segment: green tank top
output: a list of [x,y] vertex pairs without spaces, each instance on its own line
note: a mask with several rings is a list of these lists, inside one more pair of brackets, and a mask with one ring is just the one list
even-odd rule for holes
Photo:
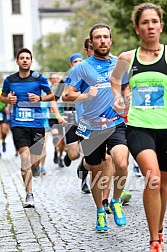
[[139,127],[157,129],[167,129],[167,65],[166,61],[167,55],[167,47],[162,44],[162,49],[159,55],[155,61],[151,62],[142,62],[139,58],[139,48],[134,52],[134,56],[131,62],[131,65],[129,69],[129,77],[130,75],[129,81],[131,94],[130,105],[128,115],[128,122],[127,124],[132,126]]

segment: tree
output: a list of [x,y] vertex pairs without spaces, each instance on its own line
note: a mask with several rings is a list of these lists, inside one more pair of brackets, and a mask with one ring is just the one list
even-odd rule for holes
[[[88,35],[90,27],[96,23],[106,23],[110,25],[112,22],[114,25],[114,20],[112,20],[109,12],[107,11],[110,7],[109,3],[95,0],[85,0],[82,6],[77,7],[79,8],[74,8],[72,4],[75,0],[71,2],[72,9],[74,14],[71,18],[69,27],[64,34],[56,34],[52,33],[42,37],[34,44],[34,55],[37,61],[41,67],[41,71],[57,71],[66,72],[69,68],[69,56],[75,52],[80,52],[86,57],[84,53],[83,46],[83,41]],[[117,48],[116,44],[115,46],[116,50]]]
[[[146,1],[140,0],[105,0],[101,1],[97,0],[87,0],[81,1],[83,4],[76,8],[74,8],[74,3],[80,0],[65,0],[70,3],[72,8],[73,14],[70,20],[70,25],[64,34],[56,34],[52,33],[42,37],[35,43],[34,48],[34,55],[41,68],[42,71],[55,71],[66,72],[69,68],[69,58],[72,53],[76,52],[80,52],[86,57],[85,53],[84,55],[83,44],[84,38],[88,36],[89,31],[90,27],[96,23],[105,23],[109,25],[112,29],[113,45],[112,43],[111,52],[117,56],[120,52],[136,48],[139,43],[139,38],[135,34],[131,20],[131,14],[133,9],[135,5],[139,4]],[[167,9],[167,2],[163,0],[147,0],[147,2],[158,4],[165,10]],[[164,27],[164,32],[161,37],[161,42],[166,44],[167,26]],[[167,20],[167,13],[164,13],[164,20]],[[57,3],[55,0],[55,4]]]
[[69,59],[65,56],[69,54],[68,49],[68,45],[64,39],[62,34],[50,33],[47,35],[43,36],[39,39],[37,41],[34,45],[33,49],[36,61],[39,63],[40,67],[40,71],[47,72],[66,72],[69,68]]
[[[143,0],[114,0],[114,5],[113,3],[112,5],[112,9],[110,9],[110,13],[113,18],[115,21],[115,27],[116,27],[119,34],[124,34],[125,38],[130,38],[134,37],[136,41],[134,41],[134,46],[137,46],[139,42],[138,36],[137,38],[136,35],[135,36],[133,25],[131,21],[131,14],[134,7],[134,6],[145,2],[147,2]],[[148,2],[160,5],[164,11],[165,10],[167,9],[167,2],[163,0],[147,0],[147,1]],[[161,39],[162,43],[166,43],[166,40],[167,26],[164,26],[164,31],[161,37]],[[165,11],[164,16],[164,20],[167,20],[167,14]],[[132,48],[130,43],[130,47],[129,48],[125,48],[125,50],[128,49]],[[107,0],[107,2],[110,1],[112,4],[113,2],[112,0]]]

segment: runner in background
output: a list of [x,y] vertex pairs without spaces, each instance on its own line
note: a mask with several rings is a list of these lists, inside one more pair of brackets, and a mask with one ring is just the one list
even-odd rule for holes
[[[74,160],[75,160],[79,157],[80,149],[80,141],[79,137],[75,133],[77,129],[78,125],[78,121],[79,121],[81,116],[83,112],[83,104],[81,103],[76,103],[75,106],[75,110],[73,113],[73,120],[66,128],[66,133],[65,135],[67,152],[64,158],[64,162],[67,167],[71,165],[71,161]],[[83,56],[79,53],[75,53],[70,56],[70,68],[71,66],[70,72],[73,71],[74,67],[83,60]],[[87,180],[87,178],[88,172],[85,177],[84,175],[82,178],[81,189],[83,193],[89,193],[91,192],[88,185]],[[68,85],[68,75],[65,82],[66,85]],[[63,97],[64,93],[62,96]]]
[[[0,102],[0,138],[2,141],[2,152],[6,152],[6,142],[5,140],[10,128],[10,106],[2,102]],[[0,88],[0,95],[2,91],[2,88]],[[0,151],[0,155],[1,157],[1,153]]]
[[46,147],[47,143],[48,135],[50,131],[49,120],[50,108],[52,111],[52,112],[55,116],[59,124],[66,123],[67,123],[64,118],[64,117],[60,115],[57,105],[56,101],[52,101],[50,102],[41,102],[42,112],[42,117],[44,118],[45,136],[45,141],[43,146],[43,150],[42,150],[40,166],[41,168],[41,173],[42,175],[46,175],[46,171],[47,172],[45,167],[46,153],[47,155]]
[[[54,149],[54,160],[53,158],[54,163],[58,163],[59,167],[64,167],[63,158],[63,153],[65,150],[65,146],[63,129],[63,125],[59,125],[59,124],[54,112],[51,106],[49,116],[49,124],[51,131],[53,141]],[[52,73],[49,78],[50,84],[51,89],[55,96],[55,100],[57,101],[57,105],[60,113],[62,117],[64,114],[64,107],[63,102],[61,98],[61,94],[64,88],[64,86],[63,75],[62,75],[58,73]]]

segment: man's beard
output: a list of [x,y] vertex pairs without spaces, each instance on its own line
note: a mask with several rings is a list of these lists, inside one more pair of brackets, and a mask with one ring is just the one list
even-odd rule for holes
[[24,68],[20,67],[20,71],[25,72],[26,72],[30,70],[30,67]]
[[98,49],[94,49],[94,54],[97,56],[103,56],[104,57],[108,55],[110,51],[110,47],[109,49],[106,50],[108,51],[103,52]]

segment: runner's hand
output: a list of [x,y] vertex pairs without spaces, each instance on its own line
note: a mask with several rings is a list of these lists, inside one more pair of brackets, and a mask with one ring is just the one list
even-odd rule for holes
[[39,102],[40,100],[40,96],[37,95],[33,93],[28,93],[28,97],[30,102]]
[[17,97],[14,92],[11,91],[8,98],[8,103],[12,105],[16,104],[17,100]]
[[94,86],[90,86],[90,88],[88,94],[89,98],[92,98],[96,96],[98,92],[98,85]]
[[114,110],[119,114],[123,113],[126,107],[123,97],[119,96],[118,95],[115,99],[113,107]]

